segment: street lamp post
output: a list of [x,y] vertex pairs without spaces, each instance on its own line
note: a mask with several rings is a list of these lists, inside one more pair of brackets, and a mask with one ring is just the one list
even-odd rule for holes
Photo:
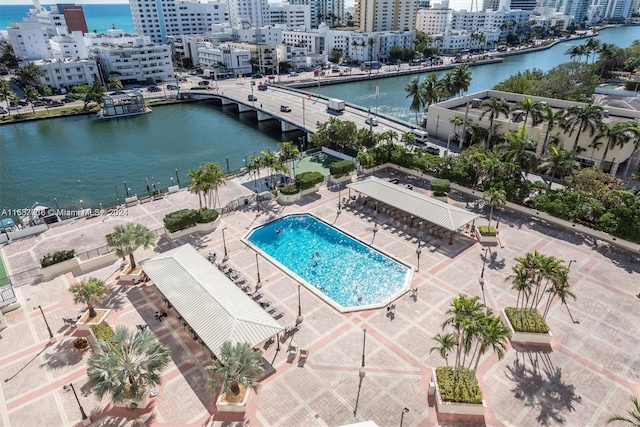
[[301,310],[301,286],[302,285],[298,284],[298,315],[296,321],[297,324],[300,324],[303,320],[303,316]]
[[365,366],[365,357],[366,337],[366,329],[363,329],[363,342],[362,357],[361,366],[359,370],[359,373],[360,377],[364,377],[366,375]]
[[257,279],[256,289],[260,288],[261,286],[261,279],[260,275],[258,258],[258,253],[255,254],[256,260]]
[[49,325],[46,317],[42,309],[41,305],[36,306],[38,307],[34,307],[34,309],[39,309],[41,313],[43,318],[49,335],[50,341],[52,343],[56,342],[56,338],[55,338]]
[[342,207],[341,202],[341,189],[339,189],[339,194],[337,206],[338,208],[338,214],[340,214],[342,210],[341,207]]
[[568,265],[568,269],[570,269],[573,262],[577,262],[577,260],[573,259],[571,260],[570,260]]
[[224,249],[224,253],[223,262],[227,261],[228,259],[228,254],[226,244],[225,232],[226,228],[223,228],[222,231],[223,245]]
[[417,261],[416,273],[417,271],[418,273],[420,266],[420,256],[422,251],[421,246],[421,241],[418,241],[418,245],[416,249]]
[[89,425],[91,422],[90,418],[87,416],[79,400],[78,396],[72,383],[67,384],[69,385],[64,385],[63,388],[66,392],[67,391],[71,390],[73,393],[78,404],[81,415],[82,420],[82,424],[85,426]]
[[402,411],[401,414],[401,416],[400,427],[404,426],[403,425],[403,420],[405,413],[408,413],[409,411],[409,409],[405,407]]

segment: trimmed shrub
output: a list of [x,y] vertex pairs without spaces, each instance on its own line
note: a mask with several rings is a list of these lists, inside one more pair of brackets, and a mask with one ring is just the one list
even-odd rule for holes
[[75,257],[75,250],[63,250],[54,252],[53,254],[49,253],[41,259],[41,267],[47,267],[67,260],[71,259]]
[[431,189],[435,197],[436,196],[446,196],[450,190],[451,185],[449,180],[443,179],[435,179],[431,181]]
[[199,215],[199,217],[197,220],[198,223],[207,223],[215,221],[218,218],[219,214],[215,209],[211,209],[203,208],[197,211]]
[[548,326],[537,309],[531,309],[529,308],[521,309],[513,307],[506,307],[505,312],[514,330],[518,332],[541,333],[546,333],[550,331]]
[[186,229],[195,225],[198,223],[206,223],[214,221],[218,218],[219,213],[215,210],[211,210],[206,208],[205,208],[195,210],[191,209],[185,209],[170,213],[164,217],[163,221],[166,229],[170,232],[174,232]]
[[79,350],[81,350],[86,349],[89,345],[89,343],[87,339],[83,337],[77,337],[73,342],[73,347]]
[[336,178],[338,178],[347,175],[356,169],[356,165],[353,161],[345,159],[334,163],[330,165],[330,174]]
[[493,226],[482,225],[477,227],[480,234],[484,236],[495,236],[497,235],[497,231],[495,227]]
[[303,172],[305,173],[298,174],[295,178],[297,187],[301,190],[305,190],[314,187],[315,185],[324,181],[324,176],[319,172]]
[[102,340],[110,343],[115,333],[112,327],[106,322],[99,323],[101,324],[91,326],[91,329],[97,340]]
[[292,195],[297,194],[300,190],[294,185],[288,185],[284,187],[282,187],[279,192],[285,195]]
[[470,385],[473,379],[473,370],[466,368],[461,368],[462,380],[462,387],[456,390],[458,380],[453,367],[441,367],[436,367],[436,375],[441,397],[443,401],[452,402],[478,404],[482,404],[482,392],[479,385],[477,381],[469,393]]

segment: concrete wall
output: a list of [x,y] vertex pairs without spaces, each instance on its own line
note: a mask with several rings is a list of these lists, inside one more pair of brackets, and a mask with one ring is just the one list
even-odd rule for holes
[[15,240],[33,235],[40,234],[48,229],[47,223],[38,225],[15,231],[7,233],[10,240]]

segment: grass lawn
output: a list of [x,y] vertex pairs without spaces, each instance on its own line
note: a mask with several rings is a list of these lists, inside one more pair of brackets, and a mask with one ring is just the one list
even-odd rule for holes
[[295,163],[295,173],[298,174],[305,172],[319,172],[326,176],[329,172],[330,164],[340,161],[341,159],[322,153],[318,153],[313,155],[306,157]]
[[10,285],[9,281],[5,266],[3,262],[2,256],[0,253],[0,287],[3,286]]

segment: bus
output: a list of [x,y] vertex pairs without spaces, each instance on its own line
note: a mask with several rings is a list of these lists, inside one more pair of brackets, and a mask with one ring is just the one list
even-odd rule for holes
[[361,71],[365,71],[374,70],[378,69],[380,66],[379,62],[377,61],[366,61],[368,62],[363,62],[360,67]]

